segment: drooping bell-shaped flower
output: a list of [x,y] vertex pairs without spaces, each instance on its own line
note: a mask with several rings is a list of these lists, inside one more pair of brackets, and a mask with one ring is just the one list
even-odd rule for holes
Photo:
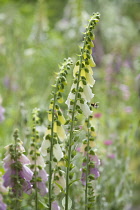
[[37,178],[41,178],[39,179],[41,180],[37,179],[38,180],[36,184],[38,189],[39,189],[39,192],[41,196],[45,196],[46,193],[48,193],[48,190],[46,186],[46,182],[48,181],[48,175],[44,169],[40,169],[42,170],[39,170],[37,174]]
[[4,180],[3,184],[5,187],[9,187],[12,188],[13,193],[17,193],[17,190],[19,196],[24,192],[28,194],[31,193],[32,185],[30,182],[32,178],[33,174],[33,172],[29,169],[30,168],[26,165],[30,163],[30,160],[21,152],[25,151],[21,141],[20,140],[15,144],[17,145],[10,145],[6,146],[6,156],[3,161],[4,163],[4,167],[6,171],[4,175],[3,176],[3,180]]
[[51,209],[54,210],[60,210],[60,205],[59,207],[57,201],[53,201],[51,205]]

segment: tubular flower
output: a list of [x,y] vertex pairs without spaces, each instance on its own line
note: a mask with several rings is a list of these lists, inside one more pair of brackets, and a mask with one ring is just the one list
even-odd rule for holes
[[51,207],[52,210],[60,210],[60,206],[59,208],[57,201],[53,201]]
[[44,169],[42,169],[38,171],[37,178],[37,187],[39,190],[39,192],[41,196],[45,196],[46,193],[48,193],[48,190],[46,186],[46,182],[48,181],[48,175]]
[[12,188],[13,193],[18,193],[19,196],[22,195],[22,192],[29,194],[31,193],[32,185],[30,181],[31,181],[33,174],[33,173],[27,166],[30,162],[28,158],[23,154],[22,153],[24,150],[22,143],[19,139],[16,145],[8,145],[6,148],[6,156],[3,160],[4,164],[4,167],[6,171],[4,175],[3,176],[4,184],[3,182],[4,187],[8,187]]

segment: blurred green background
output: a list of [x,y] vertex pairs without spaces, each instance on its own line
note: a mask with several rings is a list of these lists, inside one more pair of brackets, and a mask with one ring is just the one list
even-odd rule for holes
[[[140,0],[42,0],[0,0],[0,142],[1,160],[3,157],[3,147],[12,141],[12,135],[13,131],[16,127],[20,128],[22,140],[28,144],[29,138],[31,118],[31,112],[34,107],[39,107],[41,111],[42,126],[47,118],[46,111],[48,107],[50,96],[50,92],[55,80],[55,74],[58,70],[58,64],[62,63],[64,58],[71,57],[75,63],[85,28],[84,28],[91,14],[97,11],[101,13],[101,19],[95,31],[96,38],[94,43],[93,56],[97,65],[94,69],[94,77],[96,81],[94,88],[95,97],[94,102],[99,102],[99,108],[94,111],[94,122],[98,133],[97,142],[98,152],[102,162],[100,169],[101,173],[101,177],[97,184],[97,204],[96,209],[105,210],[116,210],[121,209],[130,210],[140,205],[139,201],[140,187],[140,80],[140,11]],[[69,74],[66,95],[72,82],[72,74]],[[111,140],[111,144],[107,145],[106,140]],[[65,104],[63,109],[66,110]]]

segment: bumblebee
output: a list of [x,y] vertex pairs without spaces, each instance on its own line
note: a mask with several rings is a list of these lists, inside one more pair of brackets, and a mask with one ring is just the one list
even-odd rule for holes
[[91,103],[91,106],[97,109],[99,107],[98,103],[100,102],[95,102],[97,103]]

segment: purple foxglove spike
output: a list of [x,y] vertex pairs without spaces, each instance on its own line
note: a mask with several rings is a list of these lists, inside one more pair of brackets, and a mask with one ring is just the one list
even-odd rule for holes
[[32,179],[33,173],[25,164],[24,166],[23,164],[22,169],[20,172],[20,176],[26,180],[29,181]]
[[37,186],[40,191],[39,192],[41,196],[45,196],[46,193],[48,193],[48,189],[46,188],[46,184],[43,182],[37,182]]
[[52,210],[60,210],[60,206],[59,208],[57,201],[53,201],[51,206]]
[[90,174],[93,174],[95,178],[95,179],[99,177],[100,175],[99,170],[96,168],[91,168],[90,170]]
[[41,177],[43,182],[49,181],[48,180],[48,175],[44,169],[40,170],[38,173],[38,177]]

